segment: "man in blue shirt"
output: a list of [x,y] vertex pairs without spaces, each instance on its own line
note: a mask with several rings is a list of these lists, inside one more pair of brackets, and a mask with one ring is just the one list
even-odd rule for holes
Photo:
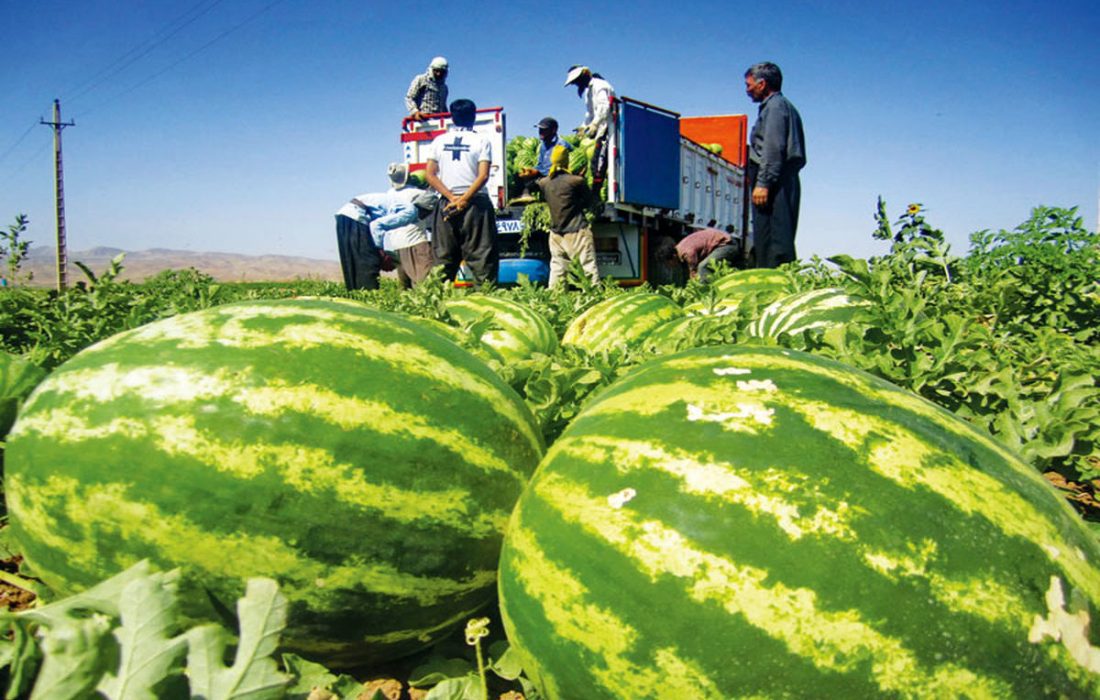
[[800,185],[799,172],[806,163],[804,134],[800,114],[781,92],[783,75],[775,64],[765,62],[753,65],[745,73],[746,92],[752,101],[759,104],[759,113],[750,135],[748,172],[753,210],[753,249],[757,268],[773,268],[797,258],[794,244],[800,205]]
[[572,146],[558,135],[558,122],[552,117],[544,117],[536,126],[540,140],[537,153],[537,162],[535,167],[521,169],[518,173],[518,177],[524,184],[524,196],[513,200],[514,203],[522,203],[534,200],[528,196],[528,188],[536,179],[548,176],[551,169],[551,155],[555,146],[563,146],[567,152],[572,150]]

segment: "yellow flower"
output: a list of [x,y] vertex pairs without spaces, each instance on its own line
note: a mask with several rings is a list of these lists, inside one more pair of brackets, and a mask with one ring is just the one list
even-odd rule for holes
[[921,212],[921,205],[915,203],[908,206],[907,212],[909,216],[914,216]]
[[489,634],[488,626],[490,621],[489,618],[477,618],[468,620],[465,631],[466,643],[472,646],[478,644],[479,640]]

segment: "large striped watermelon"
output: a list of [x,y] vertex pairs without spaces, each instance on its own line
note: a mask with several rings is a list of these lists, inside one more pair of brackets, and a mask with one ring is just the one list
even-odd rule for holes
[[826,328],[850,323],[859,318],[871,306],[869,301],[849,294],[841,288],[820,288],[797,293],[780,298],[765,307],[758,318],[746,328],[748,335],[759,338],[777,338],[784,333],[795,335],[814,328]]
[[582,348],[591,352],[597,352],[636,345],[655,328],[669,320],[683,315],[683,310],[669,298],[656,293],[644,291],[632,291],[607,298],[584,311],[571,322],[562,338],[562,344]]
[[184,569],[184,610],[191,618],[217,618],[211,599],[230,608],[250,576],[277,578],[291,605],[286,647],[336,667],[411,651],[449,632],[492,598],[501,538],[510,510],[542,453],[540,432],[522,401],[482,362],[442,336],[401,317],[347,302],[287,300],[224,306],[167,319],[115,336],[78,354],[48,377],[29,398],[10,436],[4,483],[14,538],[35,572],[60,595],[78,591],[147,557],[160,567]]
[[786,295],[794,291],[790,278],[785,272],[773,269],[749,269],[735,271],[713,281],[712,285],[721,297],[738,298],[752,294],[756,294],[762,297]]
[[651,361],[613,385],[587,406],[550,449],[514,511],[502,553],[500,593],[506,631],[547,698],[863,698],[881,696],[922,698],[1095,697],[1100,688],[1098,634],[1089,628],[1100,604],[1100,547],[1079,519],[1030,467],[996,441],[951,414],[878,378],[829,360],[778,348],[725,346],[694,350]]
[[558,339],[549,321],[525,304],[502,297],[483,294],[470,294],[449,300],[444,304],[452,318],[463,324],[471,323],[487,315],[491,317],[493,326],[482,335],[480,340],[493,349],[509,362],[527,360],[535,353],[551,355],[558,349]]

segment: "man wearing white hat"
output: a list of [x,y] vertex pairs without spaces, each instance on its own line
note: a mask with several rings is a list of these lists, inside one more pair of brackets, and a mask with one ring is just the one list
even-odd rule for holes
[[418,75],[412,80],[406,95],[406,106],[411,118],[418,121],[424,120],[426,114],[442,113],[447,111],[448,88],[446,82],[449,68],[447,59],[440,55],[432,59],[426,72]]
[[575,85],[579,95],[584,97],[586,108],[585,119],[576,131],[596,141],[596,147],[592,157],[593,190],[598,193],[606,174],[607,161],[606,156],[606,143],[612,104],[615,97],[614,89],[609,82],[586,66],[574,65],[569,70],[564,86]]
[[[431,193],[419,190],[406,189],[408,168],[402,163],[389,165],[388,172],[392,187],[384,192],[364,193],[350,200],[336,214],[336,225],[338,248],[345,285],[349,289],[378,289],[380,271],[393,269],[392,261],[384,250],[398,250],[403,263],[409,260],[408,276],[416,282],[421,281],[431,267],[430,248],[420,221],[434,210],[435,198]],[[410,249],[406,256],[404,249]]]
[[[388,167],[388,175],[392,186],[387,194],[395,211],[401,209],[405,215],[394,219],[394,225],[384,232],[384,250],[397,252],[400,264],[398,271],[403,287],[419,284],[427,275],[433,265],[433,257],[429,240],[423,224],[425,218],[433,212],[437,197],[432,192],[408,186],[408,166],[403,163],[391,163]],[[400,208],[402,204],[412,206],[412,211]]]

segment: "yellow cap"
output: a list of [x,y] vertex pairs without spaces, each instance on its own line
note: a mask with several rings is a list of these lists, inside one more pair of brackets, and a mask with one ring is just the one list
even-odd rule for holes
[[552,171],[568,171],[569,161],[569,151],[563,145],[557,145],[551,150],[550,162]]

